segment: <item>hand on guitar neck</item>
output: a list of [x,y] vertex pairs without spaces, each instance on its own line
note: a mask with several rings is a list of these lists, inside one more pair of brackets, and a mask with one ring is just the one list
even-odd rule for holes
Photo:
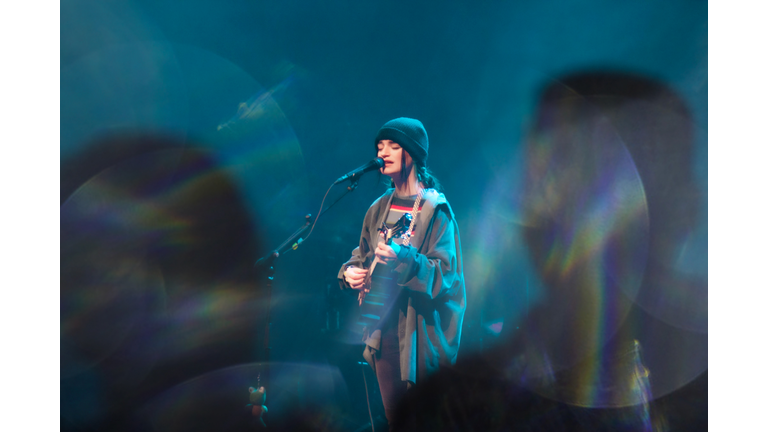
[[347,268],[344,274],[346,280],[352,289],[360,290],[358,298],[359,304],[362,304],[366,294],[370,291],[370,278],[378,263],[385,264],[385,265],[397,259],[397,253],[400,247],[399,245],[391,243],[391,237],[387,238],[386,230],[380,230],[380,239],[374,252],[375,256],[373,261],[369,269],[362,269],[357,267],[351,266]]

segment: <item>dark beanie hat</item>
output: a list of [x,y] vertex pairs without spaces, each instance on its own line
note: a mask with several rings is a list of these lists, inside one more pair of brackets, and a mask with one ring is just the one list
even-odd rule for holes
[[417,164],[424,166],[428,155],[428,146],[429,146],[427,133],[423,125],[419,120],[401,117],[387,122],[381,127],[376,136],[375,142],[377,145],[380,140],[390,140],[397,143],[408,152]]

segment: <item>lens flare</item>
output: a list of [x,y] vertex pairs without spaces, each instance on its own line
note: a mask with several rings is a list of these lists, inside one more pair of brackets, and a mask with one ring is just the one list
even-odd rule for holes
[[523,221],[512,225],[515,237],[523,240],[533,274],[518,273],[525,282],[526,296],[525,317],[519,318],[520,332],[500,339],[508,354],[508,371],[532,390],[547,397],[581,407],[604,408],[634,407],[632,416],[645,416],[649,402],[684,386],[707,369],[706,310],[706,287],[697,276],[702,270],[695,262],[698,253],[684,248],[696,228],[695,216],[699,200],[690,167],[693,162],[691,126],[682,103],[642,79],[599,75],[603,81],[629,79],[636,90],[648,87],[664,97],[609,96],[583,97],[560,84],[551,85],[544,94],[535,122],[526,138],[522,182],[510,183],[522,190],[521,197],[506,191],[508,213]]
[[615,364],[607,368],[603,359],[621,357],[615,350],[624,350],[609,344],[625,322],[642,282],[647,259],[649,224],[647,203],[642,182],[630,154],[611,123],[579,97],[560,100],[556,105],[543,107],[538,122],[528,138],[525,159],[521,236],[527,245],[533,266],[542,285],[522,325],[524,338],[530,342],[525,348],[528,361],[524,379],[538,391],[554,395],[552,381],[563,383],[562,371],[577,369],[579,373],[557,394],[567,402],[583,406],[623,406],[641,402],[631,384],[632,368]]

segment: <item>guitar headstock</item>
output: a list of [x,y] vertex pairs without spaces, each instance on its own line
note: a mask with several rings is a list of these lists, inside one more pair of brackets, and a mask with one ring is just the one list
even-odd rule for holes
[[391,239],[398,237],[402,237],[407,231],[411,224],[412,218],[412,214],[406,213],[390,228],[383,226],[378,230],[384,233],[384,237],[387,244],[391,243]]

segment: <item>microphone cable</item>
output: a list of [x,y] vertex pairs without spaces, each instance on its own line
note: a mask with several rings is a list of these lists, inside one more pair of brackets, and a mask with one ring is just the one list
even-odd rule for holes
[[311,234],[321,214],[325,213],[327,211],[331,208],[350,192],[356,188],[348,187],[346,192],[340,196],[331,204],[327,208],[323,210],[323,206],[326,199],[330,190],[337,184],[333,182],[326,192],[320,205],[317,215],[314,220],[310,229],[310,231],[304,239],[302,239],[302,242],[307,240]]
[[371,425],[371,432],[375,432],[374,422],[372,416],[370,398],[365,371],[364,365],[368,364],[364,362],[358,362],[361,366],[361,368],[363,375],[365,387],[367,404],[368,406],[369,417]]
[[[323,212],[322,209],[329,192],[333,188],[334,184],[332,184],[328,189],[325,194],[321,202],[320,207],[314,221],[313,222],[309,232],[306,237],[302,241],[307,240],[312,233],[317,222],[320,216]],[[340,197],[325,210],[326,211],[329,209],[341,199]]]
[[[307,237],[301,240],[302,242],[309,238],[309,237],[313,231],[318,219],[319,219],[320,215],[327,211],[331,208],[337,203],[348,193],[356,189],[359,179],[366,171],[363,171],[356,179],[347,178],[352,180],[352,185],[347,187],[347,191],[343,194],[327,208],[323,211],[323,205],[326,199],[328,194],[333,187],[338,184],[338,180],[333,182],[326,192],[322,201],[319,208],[318,213],[313,222]],[[366,170],[372,170],[380,168],[384,166],[384,162],[382,158],[378,157],[369,163],[370,164],[375,161],[377,161],[378,168],[369,168]]]

